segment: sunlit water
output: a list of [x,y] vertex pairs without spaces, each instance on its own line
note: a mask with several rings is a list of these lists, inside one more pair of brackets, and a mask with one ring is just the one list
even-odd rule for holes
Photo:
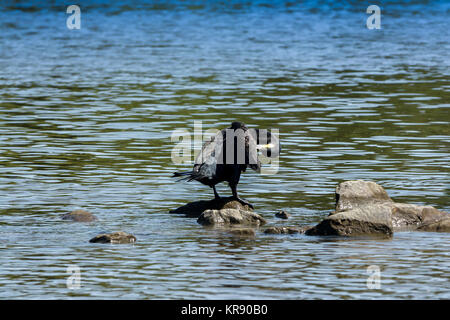
[[[264,235],[260,229],[254,238],[241,238],[219,230],[205,229],[194,220],[167,212],[189,201],[212,198],[212,190],[198,183],[175,183],[170,174],[191,167],[172,163],[172,131],[185,128],[193,133],[195,119],[201,121],[204,129],[223,128],[234,120],[242,120],[250,127],[279,128],[283,147],[278,173],[267,177],[246,171],[238,189],[272,225],[315,225],[333,209],[335,185],[344,180],[361,179],[379,182],[395,201],[431,205],[450,212],[449,39],[449,4],[440,2],[382,6],[382,30],[366,29],[366,5],[357,1],[341,5],[328,1],[302,3],[274,2],[156,2],[148,6],[126,1],[111,5],[103,1],[81,1],[82,29],[67,30],[65,4],[49,6],[19,4],[8,0],[0,4],[0,298],[75,298],[316,299],[391,298],[450,299],[450,239],[447,233],[397,232],[392,240],[344,239],[313,237],[301,235]],[[99,233],[121,230],[136,235],[136,245],[91,245],[88,240]],[[100,221],[83,225],[62,221],[58,215],[80,208],[92,211]],[[373,264],[381,269],[381,289],[367,288],[367,268]],[[66,284],[70,264],[81,269],[81,289],[69,289]],[[273,214],[282,208],[293,215],[289,221],[277,221]],[[218,187],[221,194],[230,195],[227,185]]]

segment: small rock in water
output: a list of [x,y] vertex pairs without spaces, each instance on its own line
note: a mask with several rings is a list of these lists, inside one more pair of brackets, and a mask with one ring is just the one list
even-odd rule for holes
[[229,230],[230,233],[234,235],[241,236],[247,236],[254,237],[255,235],[256,234],[254,229],[250,228],[235,228],[237,229],[233,229]]
[[292,227],[269,227],[263,232],[266,234],[294,234],[302,232],[298,229],[300,228]]
[[266,220],[259,215],[253,212],[244,210],[232,209],[222,209],[220,210],[205,210],[200,216],[197,221],[199,224],[206,225],[234,225],[238,224],[258,226],[266,223]]
[[76,222],[89,222],[96,221],[97,219],[93,214],[87,211],[80,209],[78,209],[66,214],[61,215],[62,220],[68,220]]
[[136,237],[130,234],[121,231],[108,234],[102,234],[98,235],[90,240],[89,242],[92,243],[111,243],[116,244],[131,243],[135,243],[136,241]]
[[174,210],[171,210],[170,213],[174,213],[183,214],[190,217],[198,217],[206,210],[214,210],[231,209],[235,209],[249,211],[254,211],[251,207],[243,204],[236,200],[231,197],[224,197],[219,199],[206,200],[202,200],[188,203]]
[[282,219],[288,219],[290,217],[290,213],[289,215],[286,211],[282,210],[275,214],[276,217]]

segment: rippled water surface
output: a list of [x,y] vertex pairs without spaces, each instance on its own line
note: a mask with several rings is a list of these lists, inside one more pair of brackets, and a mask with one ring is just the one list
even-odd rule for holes
[[[194,130],[194,120],[202,121],[203,129],[222,128],[237,119],[251,127],[278,128],[283,146],[278,174],[262,176],[250,171],[242,175],[239,190],[272,225],[302,225],[319,223],[334,207],[334,187],[343,180],[361,179],[379,182],[395,201],[431,205],[450,212],[450,153],[449,4],[437,1],[397,4],[383,3],[381,30],[366,29],[367,6],[357,1],[337,4],[333,1],[281,2],[242,2],[165,1],[149,3],[131,2],[80,1],[82,24],[80,30],[67,30],[65,4],[55,0],[53,5],[7,0],[0,7],[0,298],[90,298],[301,299],[408,298],[435,299],[450,298],[450,239],[447,233],[397,232],[391,240],[347,239],[312,237],[301,235],[273,236],[258,231],[255,238],[240,238],[223,231],[203,228],[193,219],[167,213],[189,201],[212,198],[212,190],[198,183],[174,183],[172,172],[188,169],[190,164],[173,164],[171,133],[176,129]],[[138,238],[136,245],[100,245],[87,243],[96,234],[120,230],[132,233]],[[100,221],[89,224],[63,222],[58,215],[80,207],[94,213]],[[81,289],[71,290],[66,287],[68,265],[78,265],[81,270]],[[381,289],[367,289],[368,265],[381,268]],[[289,221],[276,221],[273,214],[282,208],[293,215]],[[225,184],[217,189],[223,195],[231,193]]]

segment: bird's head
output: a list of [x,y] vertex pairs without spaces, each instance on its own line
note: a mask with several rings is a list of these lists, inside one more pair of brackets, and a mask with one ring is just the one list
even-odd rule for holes
[[262,151],[264,151],[271,150],[271,149],[276,147],[276,145],[272,143],[268,143],[266,144],[258,144],[257,146],[257,150]]
[[280,142],[277,136],[271,133],[270,131],[266,130],[255,129],[257,136],[256,140],[257,144],[256,149],[264,154],[265,156],[274,158],[279,156],[281,149]]
[[235,121],[231,123],[231,125],[230,129],[236,130],[239,129],[243,129],[244,131],[248,129],[247,128],[243,122],[242,122]]

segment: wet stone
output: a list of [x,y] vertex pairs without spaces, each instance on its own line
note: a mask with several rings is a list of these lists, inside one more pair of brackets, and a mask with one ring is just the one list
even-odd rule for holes
[[89,222],[96,221],[97,219],[93,214],[87,211],[80,209],[78,209],[66,214],[61,215],[61,219],[76,222]]
[[107,243],[118,244],[131,243],[135,243],[136,241],[136,237],[130,234],[121,231],[108,234],[102,234],[98,235],[90,240],[89,242],[92,243]]

